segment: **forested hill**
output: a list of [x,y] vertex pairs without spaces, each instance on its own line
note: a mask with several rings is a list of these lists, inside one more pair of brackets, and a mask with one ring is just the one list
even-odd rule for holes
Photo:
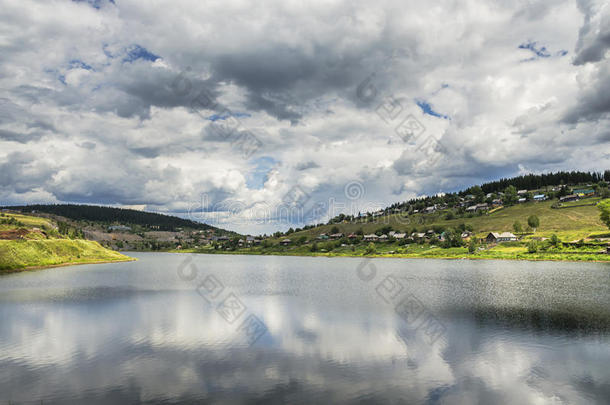
[[[503,191],[509,186],[513,186],[518,189],[524,189],[528,190],[537,189],[547,186],[552,186],[589,183],[597,183],[601,181],[610,182],[610,170],[605,170],[604,173],[598,172],[582,172],[576,171],[539,174],[529,174],[511,178],[503,178],[499,180],[485,183],[480,186],[484,193],[491,193]],[[465,190],[464,193],[468,192],[470,190]]]
[[152,227],[158,227],[159,230],[169,231],[173,231],[177,228],[184,228],[199,229],[203,230],[216,228],[206,224],[173,216],[130,209],[88,205],[66,204],[52,204],[38,205],[16,206],[8,206],[2,208],[26,212],[30,212],[34,211],[56,215],[75,220],[81,220],[105,223],[109,225],[114,223],[138,225]]

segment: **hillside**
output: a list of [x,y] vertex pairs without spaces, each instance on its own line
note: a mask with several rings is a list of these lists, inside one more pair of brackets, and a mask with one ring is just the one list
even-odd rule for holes
[[[477,213],[460,213],[455,209],[445,208],[432,213],[395,214],[357,219],[350,218],[338,223],[325,224],[265,239],[258,245],[248,245],[235,240],[187,251],[202,253],[216,253],[327,256],[383,256],[417,258],[446,258],[587,261],[610,261],[610,254],[606,254],[610,238],[610,230],[601,222],[597,204],[600,198],[588,198],[580,201],[566,203],[560,207],[556,201],[528,202]],[[499,234],[510,233],[512,241],[493,242],[486,238],[491,231]],[[528,227],[528,217],[537,216],[539,223],[535,229]],[[524,231],[516,232],[513,226],[517,220],[522,226]],[[401,234],[401,238],[395,237],[396,233]],[[458,216],[452,219],[445,218]]]
[[89,205],[65,204],[35,204],[37,205],[17,206],[7,206],[2,208],[24,212],[41,212],[55,215],[77,221],[90,221],[108,224],[138,225],[157,229],[163,231],[174,231],[178,228],[188,228],[201,230],[216,229],[212,226],[202,223],[173,216],[130,209]]
[[582,200],[581,204],[592,204],[558,209],[551,208],[553,201],[531,202],[502,208],[488,214],[466,216],[449,220],[444,219],[449,210],[442,210],[429,214],[420,213],[408,215],[402,214],[393,214],[379,217],[370,222],[357,220],[350,222],[327,224],[301,231],[292,233],[285,237],[294,238],[305,236],[311,238],[323,233],[330,234],[333,228],[337,227],[341,233],[348,235],[362,229],[364,234],[375,233],[378,229],[389,226],[396,232],[424,232],[435,227],[450,228],[456,228],[461,224],[470,225],[476,236],[484,237],[488,232],[513,232],[513,225],[516,220],[527,226],[527,218],[532,215],[538,216],[540,220],[540,225],[536,230],[536,235],[542,237],[550,237],[554,232],[563,239],[571,241],[589,237],[598,233],[608,233],[608,230],[599,218],[599,213],[593,201]]
[[117,252],[104,248],[98,242],[79,239],[72,239],[60,233],[58,225],[50,219],[2,212],[0,216],[0,272],[23,270],[29,268],[61,265],[121,261],[127,261],[132,259]]
[[179,248],[192,248],[208,242],[213,238],[222,237],[237,237],[239,234],[202,223],[173,216],[130,209],[98,206],[67,204],[59,205],[34,205],[2,207],[6,211],[26,213],[32,216],[45,217],[55,221],[63,230],[77,237],[98,242],[104,246],[116,250],[158,251]]

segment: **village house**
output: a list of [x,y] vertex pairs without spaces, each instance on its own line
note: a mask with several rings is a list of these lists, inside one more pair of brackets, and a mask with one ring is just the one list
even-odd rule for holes
[[348,235],[348,239],[356,239],[358,236],[356,234],[352,233]]
[[479,210],[485,211],[483,210],[488,210],[489,208],[487,203],[476,204],[476,208],[477,212]]
[[283,246],[286,246],[290,245],[292,241],[289,239],[284,239],[279,243]]
[[378,240],[380,238],[376,235],[374,234],[367,234],[369,235],[364,235],[364,240],[367,241],[372,241],[374,242]]
[[513,241],[517,241],[517,237],[513,234],[509,232],[498,233],[496,232],[491,232],[487,235],[486,239],[487,243],[497,243]]
[[329,239],[329,236],[323,233],[324,234],[321,234],[316,238],[320,240],[325,240]]
[[480,203],[482,204],[478,204],[470,206],[466,209],[466,212],[470,212],[483,211],[490,209],[489,208],[487,203]]
[[538,195],[534,195],[534,198],[533,196],[534,201],[542,201],[546,200],[546,196],[543,194],[536,194]]
[[528,191],[526,190],[520,190],[516,193],[519,195],[522,195],[527,194]]
[[560,197],[560,202],[567,202],[574,201],[578,201],[580,197],[576,194],[571,194],[573,195],[563,196],[565,197]]
[[334,233],[336,234],[331,234],[330,237],[331,240],[334,240],[342,238],[345,235],[342,233]]
[[494,199],[492,202],[492,206],[501,206],[503,204],[502,200],[498,198],[499,199]]
[[523,197],[524,198],[520,198],[518,199],[518,203],[524,203],[528,200],[527,199]]
[[407,237],[406,233],[394,233],[392,236],[396,239],[403,239]]
[[378,238],[379,242],[387,242],[388,240],[388,235],[383,234]]
[[595,191],[592,189],[577,189],[573,191],[573,194],[577,195],[582,198],[583,197],[591,197],[595,195]]
[[112,226],[109,226],[108,229],[110,231],[130,231],[131,229],[131,227],[123,225],[116,225]]

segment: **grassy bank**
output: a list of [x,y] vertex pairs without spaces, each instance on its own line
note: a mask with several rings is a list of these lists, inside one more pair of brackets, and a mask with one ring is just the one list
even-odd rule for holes
[[332,257],[380,257],[413,258],[460,259],[528,260],[545,261],[587,261],[610,262],[610,254],[598,254],[601,248],[590,247],[576,248],[551,248],[546,251],[541,251],[534,253],[529,253],[526,246],[520,243],[511,243],[501,244],[488,248],[479,250],[470,254],[467,247],[461,247],[443,248],[429,244],[422,245],[414,244],[403,247],[393,243],[385,243],[376,245],[373,252],[367,246],[357,245],[350,245],[336,248],[329,251],[324,249],[313,252],[309,246],[282,247],[274,246],[267,248],[245,248],[234,250],[227,250],[208,248],[176,250],[170,252],[179,253],[226,254],[251,255],[315,256]]
[[0,272],[10,272],[33,268],[63,265],[123,261],[134,260],[129,257],[103,247],[97,242],[67,237],[61,233],[56,223],[48,219],[23,215],[1,213],[0,218]]
[[77,264],[134,260],[132,258],[104,248],[96,242],[84,240],[51,239],[47,240],[0,240],[0,271],[13,271],[36,267],[42,267],[69,264]]

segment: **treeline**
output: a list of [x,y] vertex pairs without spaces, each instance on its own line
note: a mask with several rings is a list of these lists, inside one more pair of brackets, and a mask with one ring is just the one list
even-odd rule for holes
[[2,207],[7,209],[16,210],[23,212],[29,212],[36,211],[61,216],[70,219],[105,223],[110,224],[115,223],[137,225],[149,227],[158,227],[159,230],[169,231],[173,231],[177,228],[188,228],[205,230],[215,228],[210,225],[163,214],[153,213],[129,209],[88,205],[66,204],[36,204],[38,205],[14,206]]
[[[605,173],[597,172],[581,172],[577,171],[565,172],[560,172],[544,174],[530,174],[506,179],[504,178],[496,181],[485,183],[480,186],[485,193],[496,193],[504,190],[511,185],[518,189],[534,190],[549,186],[572,185],[587,183],[597,183],[601,181],[610,182],[610,170],[605,170]],[[466,194],[467,190],[461,193]]]
[[[417,198],[404,202],[395,203],[384,210],[389,211],[396,208],[403,209],[412,205],[418,209],[434,204],[447,204],[451,206],[457,202],[460,196],[463,197],[469,194],[473,194],[482,193],[483,194],[505,192],[508,187],[511,186],[518,190],[534,190],[549,186],[559,186],[563,185],[570,186],[587,183],[591,183],[610,182],[610,170],[605,170],[604,173],[598,172],[581,172],[577,171],[542,174],[529,174],[485,183],[479,186],[474,186],[455,193],[450,193],[440,196],[429,196]],[[484,200],[479,196],[477,203]]]

